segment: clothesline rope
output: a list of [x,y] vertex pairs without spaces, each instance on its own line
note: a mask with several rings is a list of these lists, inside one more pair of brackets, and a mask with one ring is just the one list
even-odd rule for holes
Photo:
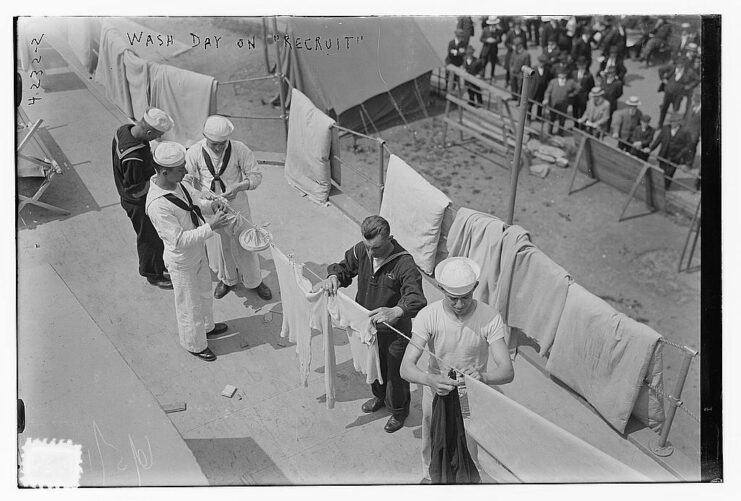
[[[446,367],[453,370],[462,375],[465,373],[461,370],[449,365],[443,360],[427,349],[418,345],[408,336],[401,332],[397,329],[391,325],[385,322],[380,322],[407,340],[416,347],[434,358]],[[325,280],[310,269],[302,265],[306,270],[320,280]]]

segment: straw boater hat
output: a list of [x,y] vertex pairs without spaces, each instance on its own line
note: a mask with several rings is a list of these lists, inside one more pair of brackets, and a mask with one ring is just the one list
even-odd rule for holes
[[212,141],[220,143],[228,140],[234,130],[234,126],[230,120],[222,116],[217,115],[213,115],[208,117],[204,125],[203,133],[206,138]]
[[169,131],[174,124],[173,120],[167,113],[160,109],[152,107],[147,110],[146,111],[143,116],[143,121],[152,128],[160,132],[165,133]]
[[480,268],[477,263],[469,258],[463,257],[452,257],[444,260],[437,265],[435,269],[435,278],[442,289],[449,294],[456,296],[463,296],[470,292],[475,286],[480,275]]
[[636,96],[630,96],[625,102],[627,105],[632,106],[639,106],[642,104],[641,103],[640,99]]
[[179,167],[185,164],[185,154],[186,150],[184,146],[176,142],[168,141],[164,141],[158,144],[153,154],[153,158],[156,163],[162,167],[167,168]]
[[593,87],[589,93],[591,97],[603,96],[604,94],[604,90],[600,87],[597,86]]
[[495,25],[500,23],[500,18],[496,16],[488,16],[486,23],[490,25]]

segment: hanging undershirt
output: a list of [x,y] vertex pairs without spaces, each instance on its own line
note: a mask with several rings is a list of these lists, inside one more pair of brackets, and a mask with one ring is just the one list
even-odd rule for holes
[[383,380],[381,376],[380,361],[375,327],[370,323],[369,311],[338,290],[336,295],[328,298],[327,305],[328,310],[335,326],[345,328],[351,349],[354,366],[356,370],[366,375],[366,382],[371,385],[376,379],[383,385]]
[[276,247],[270,246],[278,277],[283,308],[283,321],[280,335],[295,343],[299,361],[299,376],[302,384],[307,387],[311,363],[311,329],[319,330],[324,335],[325,365],[325,386],[328,408],[333,408],[335,400],[335,360],[333,334],[329,320],[327,304],[327,295],[322,291],[312,292],[312,283],[302,275],[303,265],[293,263]]

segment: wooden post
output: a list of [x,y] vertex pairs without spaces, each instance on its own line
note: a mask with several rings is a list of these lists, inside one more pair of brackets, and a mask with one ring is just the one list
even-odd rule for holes
[[384,174],[384,146],[385,142],[382,138],[377,140],[379,157],[378,181],[379,203],[379,214],[380,212],[381,206],[383,198],[384,186],[385,181]]
[[[645,163],[639,174],[636,178],[630,190],[626,200],[623,206],[618,220],[619,222],[623,221],[625,213],[628,207],[634,196],[636,191],[640,184],[640,183],[645,176],[650,167],[650,164]],[[648,195],[647,198],[648,201]]]
[[[683,272],[683,264],[684,260],[691,236],[697,222],[700,210],[701,200],[699,200],[691,222],[679,261],[678,272]],[[687,265],[687,269],[690,266],[699,234],[700,229],[698,225],[697,231],[692,247],[692,251],[689,259]]]
[[[284,122],[284,126],[285,140],[287,145],[288,131],[288,118],[286,110],[286,103],[285,105],[286,97],[283,91],[283,76],[284,78],[283,70],[280,47],[279,46],[279,41],[274,44],[276,48],[277,64],[278,73],[277,73],[279,89],[279,94],[281,106],[281,117]],[[274,33],[278,35],[277,17],[273,15],[273,25]]]
[[522,69],[523,75],[523,82],[520,97],[520,101],[519,120],[517,124],[514,160],[511,169],[511,182],[507,218],[507,224],[513,224],[514,212],[518,179],[520,167],[520,159],[522,151],[522,147],[527,109],[530,84],[533,73],[533,69],[524,65]]

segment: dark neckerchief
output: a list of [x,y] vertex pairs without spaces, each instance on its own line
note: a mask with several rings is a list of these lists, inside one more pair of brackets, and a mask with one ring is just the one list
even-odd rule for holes
[[196,228],[201,225],[201,221],[205,222],[199,206],[193,205],[192,199],[188,192],[180,182],[179,184],[187,201],[187,203],[172,193],[168,193],[164,195],[165,198],[178,207],[190,213],[191,220]]
[[225,151],[220,170],[216,174],[214,166],[209,154],[206,152],[205,148],[202,148],[202,154],[207,167],[213,178],[210,188],[214,192],[217,181],[220,185],[222,193],[226,191],[225,183],[221,180],[220,176],[224,173],[229,162],[231,153],[231,142],[229,141]]

